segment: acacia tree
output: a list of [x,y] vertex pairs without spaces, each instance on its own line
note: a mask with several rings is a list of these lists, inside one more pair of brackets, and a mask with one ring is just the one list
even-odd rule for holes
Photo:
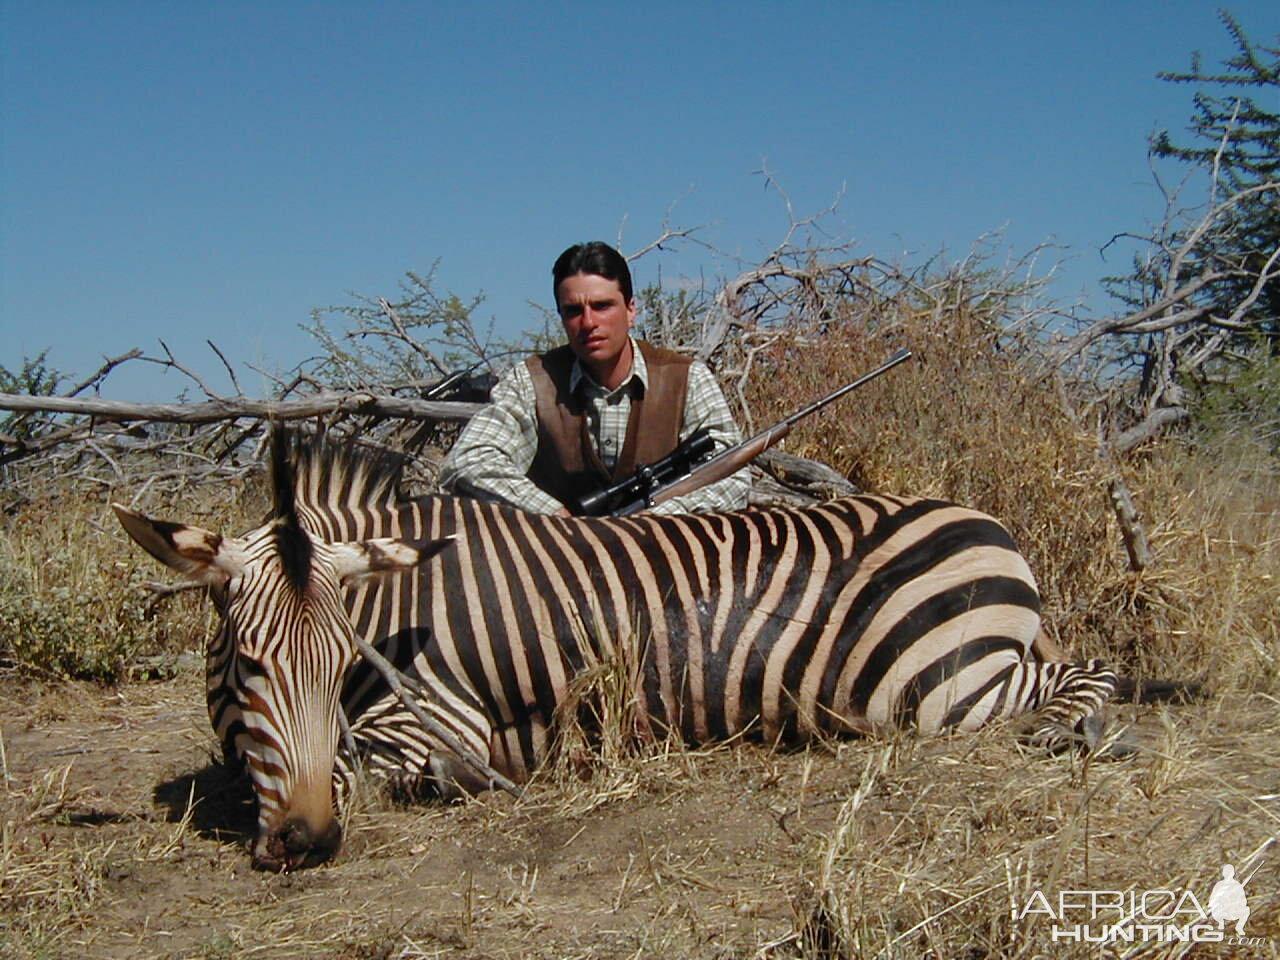
[[1278,425],[1265,399],[1280,389],[1280,117],[1264,108],[1247,91],[1280,91],[1280,47],[1255,46],[1229,12],[1219,13],[1236,46],[1236,54],[1223,62],[1223,72],[1205,73],[1197,53],[1188,72],[1159,74],[1165,81],[1203,85],[1195,94],[1190,144],[1180,144],[1165,130],[1151,140],[1152,157],[1182,160],[1203,172],[1208,187],[1200,203],[1185,207],[1179,190],[1168,191],[1156,176],[1167,202],[1165,218],[1150,233],[1117,235],[1141,243],[1130,273],[1107,284],[1125,309],[1085,326],[1057,347],[1052,358],[1061,365],[1091,356],[1100,370],[1136,373],[1119,381],[1131,385],[1119,419],[1109,429],[1108,443],[1113,452],[1126,453],[1172,424],[1188,421],[1208,400],[1232,397],[1251,424],[1271,434]]
[[[1280,244],[1280,204],[1273,190],[1264,189],[1280,176],[1280,115],[1264,108],[1250,93],[1256,90],[1259,96],[1271,95],[1273,104],[1280,95],[1280,36],[1275,47],[1254,46],[1232,15],[1224,10],[1218,14],[1236,46],[1236,54],[1223,62],[1224,71],[1213,73],[1204,71],[1199,52],[1193,54],[1189,72],[1160,72],[1161,80],[1221,90],[1221,96],[1200,88],[1193,94],[1194,112],[1189,130],[1194,139],[1186,145],[1176,143],[1168,131],[1162,131],[1152,139],[1152,151],[1155,157],[1172,158],[1200,166],[1216,166],[1218,178],[1230,193],[1244,195],[1234,210],[1233,232],[1220,239],[1226,247],[1214,252],[1223,260],[1233,255],[1245,268],[1245,275],[1226,276],[1215,293],[1226,303],[1242,302],[1250,292],[1246,274],[1261,271],[1266,253]],[[1280,351],[1280,284],[1268,284],[1244,316],[1257,321],[1273,352]]]

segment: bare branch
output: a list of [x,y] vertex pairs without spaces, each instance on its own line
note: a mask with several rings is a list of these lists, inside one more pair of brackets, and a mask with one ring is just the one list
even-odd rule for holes
[[1140,572],[1150,564],[1152,555],[1145,528],[1134,504],[1131,492],[1123,480],[1117,475],[1111,479],[1108,488],[1114,511],[1118,521],[1129,558],[1130,569],[1135,572]]
[[1121,432],[1111,440],[1110,445],[1116,454],[1125,455],[1147,441],[1153,439],[1170,426],[1188,420],[1191,412],[1184,407],[1169,406],[1157,408],[1150,413],[1137,425]]
[[62,396],[73,397],[86,389],[95,387],[103,381],[110,372],[120,365],[130,360],[140,358],[143,354],[140,349],[136,348],[117,357],[106,360],[104,364],[90,376],[68,391]]
[[385,298],[379,297],[377,302],[384,315],[392,325],[394,334],[387,331],[371,331],[383,336],[392,336],[407,346],[416,354],[430,365],[442,376],[447,375],[448,372],[435,356],[413,337],[407,331],[404,323],[394,308]]
[[357,634],[355,640],[360,653],[383,677],[389,687],[405,707],[431,735],[439,739],[464,763],[483,778],[488,785],[498,787],[519,799],[523,794],[519,787],[492,767],[465,744],[446,726],[429,715],[420,704],[418,698],[429,699],[429,695],[422,685],[400,671],[367,641]]
[[460,421],[468,419],[479,409],[480,404],[424,400],[360,393],[324,392],[300,399],[280,401],[258,400],[245,397],[224,398],[198,403],[148,404],[92,399],[34,396],[0,393],[0,409],[16,411],[41,411],[85,415],[111,421],[142,421],[197,424],[247,418],[266,420],[293,420],[331,413],[343,413],[392,417],[411,420]]
[[202,391],[205,395],[214,400],[222,400],[221,395],[211,389],[200,376],[177,360],[170,349],[164,341],[160,340],[160,344],[166,355],[164,359],[144,356],[139,359],[175,369],[193,381]]
[[1185,302],[1197,293],[1224,277],[1225,273],[1205,272],[1156,303],[1130,314],[1103,318],[1081,331],[1053,352],[1052,361],[1057,367],[1067,364],[1090,346],[1105,337],[1116,334],[1152,332],[1201,318],[1209,312],[1207,308],[1196,308],[1166,316],[1152,325],[1146,326],[1150,321]]
[[1255,304],[1268,285],[1280,275],[1280,245],[1277,245],[1259,271],[1255,282],[1247,296],[1234,309],[1228,321],[1224,321],[1220,324],[1224,326],[1229,325],[1244,326],[1241,321],[1243,317]]
[[244,392],[240,386],[234,369],[222,352],[213,341],[207,339],[206,343],[219,358],[227,372],[233,386],[237,394],[243,395]]
[[625,259],[629,262],[633,262],[656,250],[660,251],[665,250],[664,244],[671,244],[674,240],[691,238],[696,232],[705,228],[705,224],[687,228],[670,228],[665,225],[661,235],[636,251],[626,255]]

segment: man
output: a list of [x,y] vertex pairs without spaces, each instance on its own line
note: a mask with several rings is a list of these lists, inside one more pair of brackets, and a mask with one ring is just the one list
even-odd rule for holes
[[[740,442],[740,434],[717,383],[704,364],[634,339],[630,334],[636,315],[630,272],[623,256],[602,242],[571,246],[555,261],[552,286],[568,344],[515,366],[494,388],[490,404],[470,420],[446,459],[441,472],[441,487],[457,494],[501,501],[532,512],[568,516],[577,498],[630,476],[637,467],[661,459],[698,428],[707,428],[717,452]],[[746,470],[654,508],[655,514],[736,509],[746,505],[750,477]]]

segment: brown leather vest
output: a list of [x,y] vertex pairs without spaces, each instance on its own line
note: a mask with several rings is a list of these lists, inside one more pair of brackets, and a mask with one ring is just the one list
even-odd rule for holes
[[567,345],[526,361],[534,385],[540,443],[528,476],[538,486],[564,504],[631,475],[638,465],[653,463],[676,448],[684,416],[690,358],[636,340],[647,367],[648,388],[633,388],[625,443],[611,475],[594,448],[582,398],[569,392],[570,374],[576,357]]

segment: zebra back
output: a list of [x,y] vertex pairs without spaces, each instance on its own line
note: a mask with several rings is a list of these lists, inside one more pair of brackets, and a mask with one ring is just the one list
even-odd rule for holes
[[[1029,569],[1004,527],[980,512],[939,501],[862,495],[807,508],[779,508],[720,514],[589,519],[538,516],[479,501],[441,496],[408,499],[399,494],[399,460],[313,442],[299,444],[295,457],[301,523],[326,540],[457,537],[456,546],[429,568],[357,587],[346,598],[355,629],[429,686],[461,736],[494,752],[516,774],[535,763],[556,707],[576,672],[622,653],[637,665],[637,692],[658,728],[673,728],[690,741],[702,742],[756,730],[767,739],[903,727],[930,729],[979,723],[998,707],[993,698],[1012,665],[1023,660],[1038,628],[1038,595]],[[357,669],[345,689],[348,713],[356,717],[386,701],[386,691],[372,670]]]

